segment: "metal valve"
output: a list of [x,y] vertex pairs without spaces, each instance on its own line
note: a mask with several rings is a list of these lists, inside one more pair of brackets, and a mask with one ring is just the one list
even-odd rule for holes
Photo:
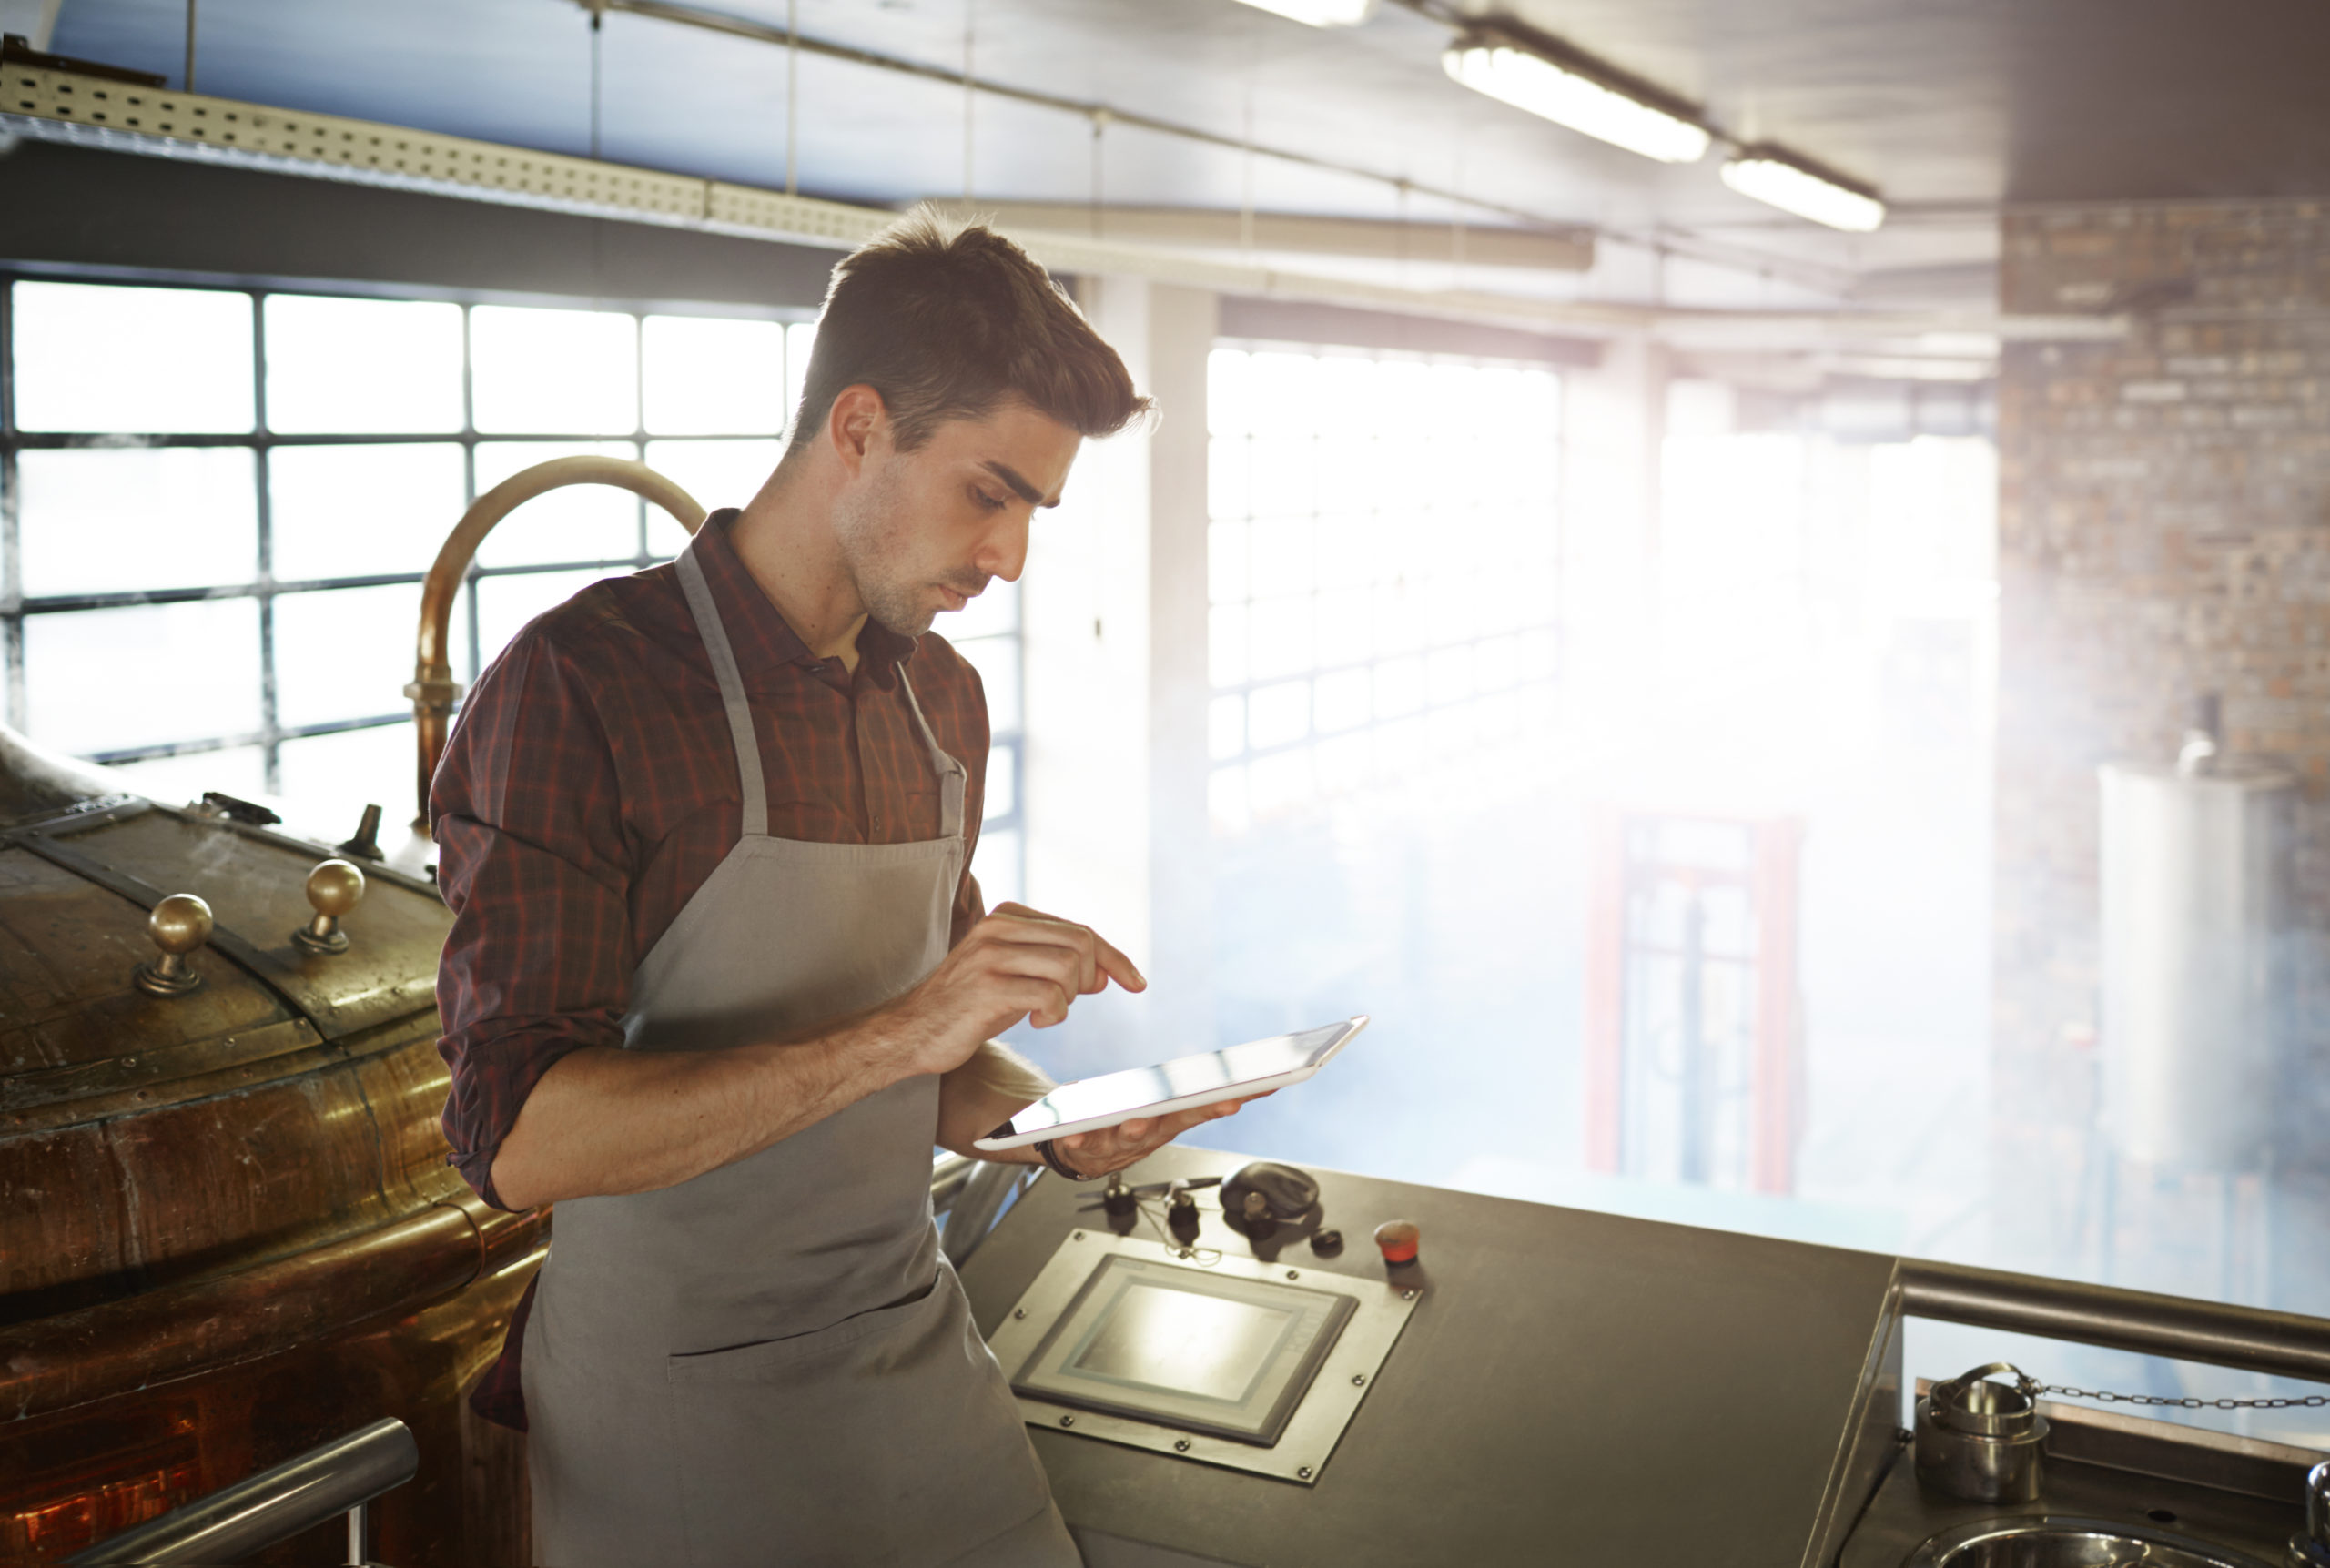
[[362,899],[367,885],[363,872],[345,859],[332,858],[320,863],[310,872],[305,885],[306,897],[316,913],[310,923],[291,932],[292,943],[309,953],[324,956],[348,951],[350,940],[339,923]]
[[2291,1568],[2330,1568],[2330,1462],[2315,1465],[2307,1474],[2305,1491],[2305,1530],[2290,1540],[2286,1557]]
[[206,944],[215,928],[212,912],[204,899],[187,893],[165,896],[152,910],[147,925],[147,935],[161,954],[157,959],[140,964],[133,974],[134,986],[154,996],[180,996],[200,987],[202,977],[188,966],[187,956]]

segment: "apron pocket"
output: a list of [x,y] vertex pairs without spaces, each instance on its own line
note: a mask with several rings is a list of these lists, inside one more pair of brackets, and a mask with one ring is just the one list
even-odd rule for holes
[[666,1359],[665,1373],[690,1563],[695,1568],[769,1568],[775,1564],[913,1564],[944,1563],[1046,1507],[1048,1493],[1005,1381],[977,1331],[952,1271],[944,1270],[924,1297],[859,1314],[816,1332]]

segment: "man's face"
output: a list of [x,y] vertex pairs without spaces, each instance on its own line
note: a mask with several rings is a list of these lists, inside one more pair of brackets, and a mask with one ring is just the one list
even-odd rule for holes
[[870,435],[861,470],[837,500],[834,521],[846,561],[870,618],[895,632],[915,637],[928,630],[937,612],[959,610],[995,577],[1016,582],[1025,563],[1030,519],[1037,506],[1056,506],[1081,441],[1076,431],[1014,400],[984,417],[943,422],[915,451],[897,451],[884,420]]

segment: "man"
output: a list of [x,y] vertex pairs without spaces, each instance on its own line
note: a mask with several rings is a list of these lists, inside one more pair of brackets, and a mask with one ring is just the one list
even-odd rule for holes
[[[1077,996],[1146,984],[1128,958],[1086,927],[1008,904],[986,916],[969,869],[988,733],[978,677],[929,627],[935,615],[1021,572],[1033,510],[1057,504],[1082,438],[1114,433],[1147,410],[1122,365],[1036,265],[1002,238],[911,217],[836,268],[787,452],[745,509],[714,513],[676,562],[592,587],[526,628],[484,675],[462,713],[431,792],[443,890],[456,918],[440,974],[453,1160],[486,1200],[509,1209],[556,1203],[555,1242],[481,1398],[528,1430],[536,1561],[558,1568],[800,1563],[1072,1565],[1078,1562],[1001,1375],[937,1245],[927,1197],[932,1144],[959,1151],[1043,1090],[1045,1079],[990,1037],[1019,1020],[1059,1024]],[[1005,1154],[1083,1179],[1124,1168],[1221,1107]]]

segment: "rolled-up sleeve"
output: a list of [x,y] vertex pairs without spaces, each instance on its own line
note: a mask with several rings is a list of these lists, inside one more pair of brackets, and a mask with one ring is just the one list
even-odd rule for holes
[[437,994],[451,1085],[442,1121],[455,1167],[485,1200],[503,1209],[491,1181],[493,1160],[534,1086],[559,1059],[580,1047],[620,1044],[631,983],[632,937],[617,772],[588,684],[539,623],[521,634],[481,678],[461,711],[431,786],[430,809],[440,852],[439,885],[455,920],[441,960]]

